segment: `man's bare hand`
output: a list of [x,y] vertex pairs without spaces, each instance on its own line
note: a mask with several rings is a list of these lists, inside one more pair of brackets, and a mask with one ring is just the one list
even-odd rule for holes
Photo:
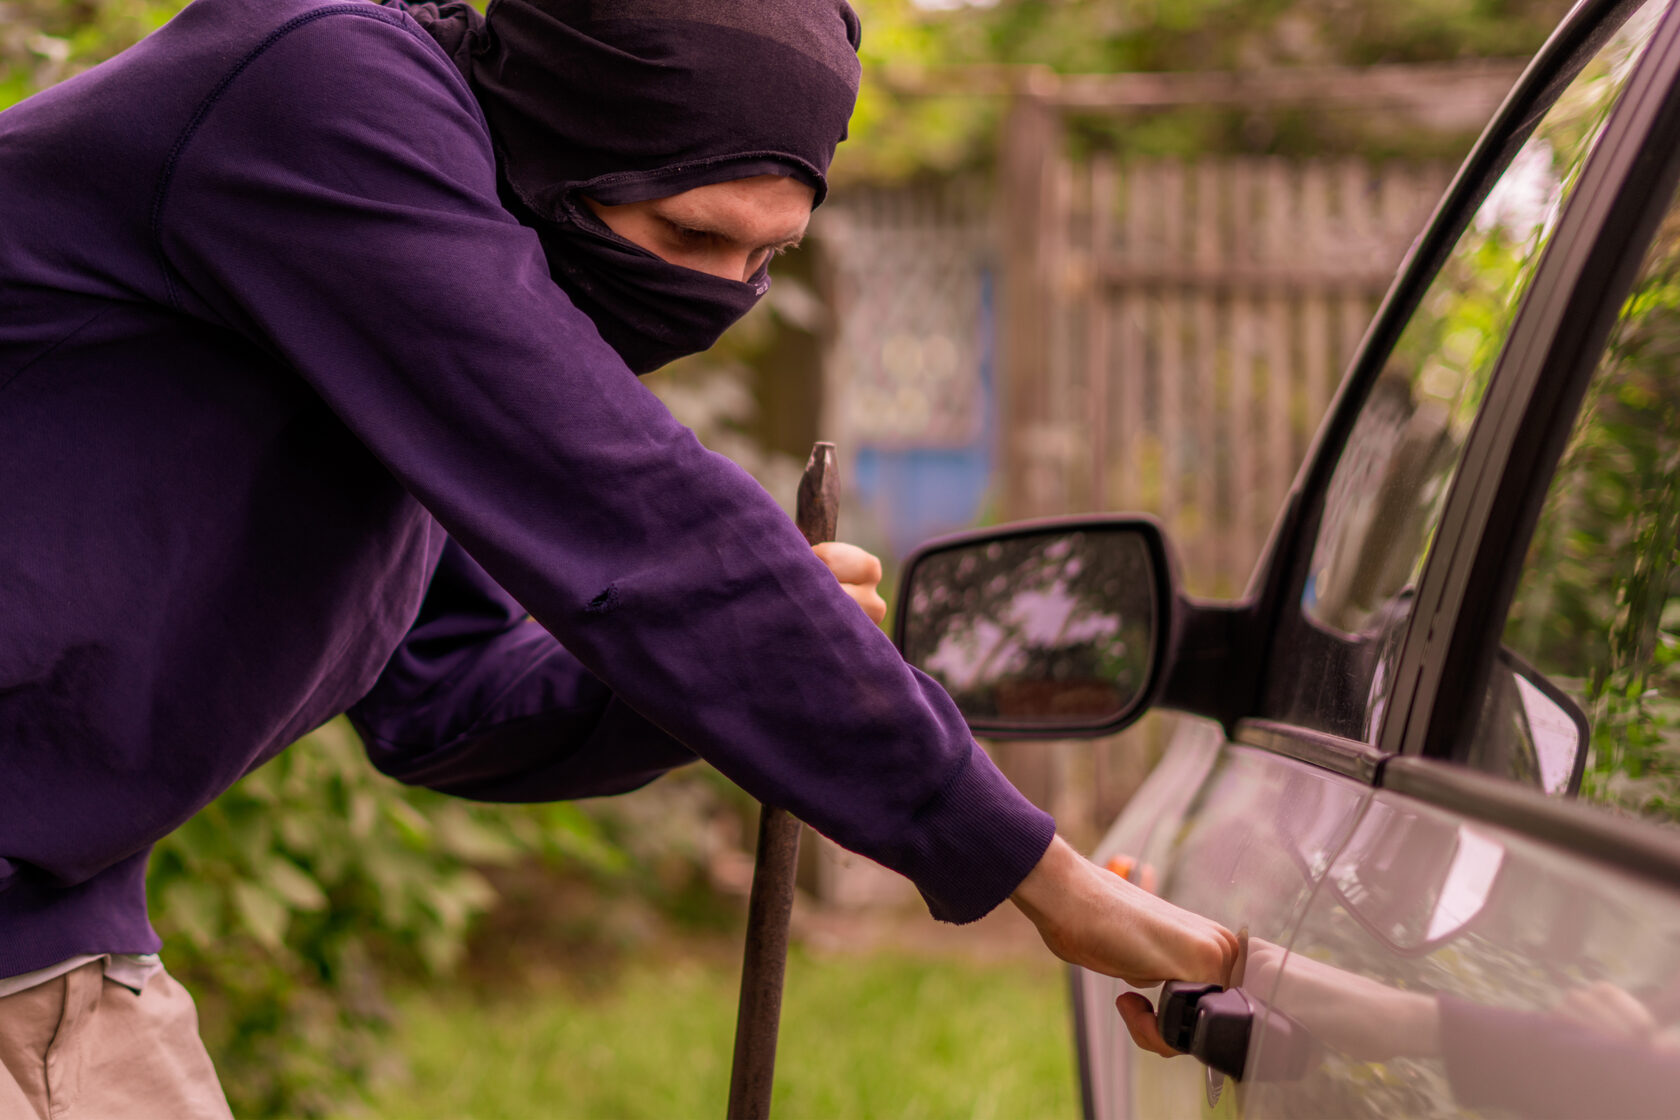
[[1047,946],[1061,959],[1123,980],[1135,987],[1149,987],[1171,979],[1226,983],[1237,958],[1237,936],[1215,922],[1174,905],[1085,859],[1058,836],[1042,859],[1012,895],[1012,900],[1034,923]]
[[830,542],[815,545],[813,551],[837,578],[846,592],[860,607],[871,620],[878,625],[884,620],[887,607],[877,590],[882,577],[882,565],[876,556],[856,546],[841,542]]
[[[1010,897],[1035,925],[1048,948],[1063,960],[1123,980],[1135,987],[1149,987],[1171,979],[1227,984],[1238,954],[1238,938],[1219,924],[1171,904],[1119,876],[1093,865],[1058,836],[1037,866]],[[1146,999],[1134,995],[1135,1004],[1120,1009],[1137,1044],[1158,1053],[1173,1054],[1160,1037]]]
[[1125,992],[1117,998],[1116,1005],[1121,1018],[1135,1044],[1141,1049],[1166,1057],[1174,1057],[1183,1053],[1168,1045],[1161,1034],[1154,1006],[1146,997],[1136,992]]

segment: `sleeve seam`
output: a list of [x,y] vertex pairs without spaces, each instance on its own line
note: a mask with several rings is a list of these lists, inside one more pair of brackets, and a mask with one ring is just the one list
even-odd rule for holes
[[[172,146],[160,174],[149,215],[149,228],[155,257],[162,276],[169,305],[177,311],[184,309],[174,270],[163,247],[162,214],[175,173],[187,147],[213,109],[236,79],[252,64],[272,47],[294,31],[324,18],[340,15],[372,19],[414,35],[416,31],[404,26],[406,16],[381,7],[360,3],[346,3],[321,8],[298,15],[272,31],[238,61],[203,99]],[[427,36],[426,43],[436,47]]]

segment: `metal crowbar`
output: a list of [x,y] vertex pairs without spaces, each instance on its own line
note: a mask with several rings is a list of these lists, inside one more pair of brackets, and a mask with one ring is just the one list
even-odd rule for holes
[[[727,1117],[731,1120],[767,1120],[769,1115],[801,824],[785,810],[764,803],[761,808],[754,873],[751,888]],[[834,444],[820,441],[813,448],[798,489],[795,522],[811,546],[834,540],[837,522],[839,487]]]

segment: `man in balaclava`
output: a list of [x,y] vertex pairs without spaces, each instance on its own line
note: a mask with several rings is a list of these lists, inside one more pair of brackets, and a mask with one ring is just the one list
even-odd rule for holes
[[199,0],[138,47],[0,115],[0,935],[0,1115],[226,1116],[186,995],[159,967],[143,891],[149,847],[247,772],[326,719],[349,710],[377,767],[394,778],[481,800],[525,801],[627,791],[699,755],[752,793],[914,880],[936,918],[969,922],[1012,897],[1061,956],[1136,981],[1224,978],[1235,939],[1083,861],[989,763],[946,694],[902,660],[759,486],[677,423],[634,374],[706,347],[765,291],[767,257],[802,232],[857,92],[857,20],[841,0],[497,0],[483,22],[466,7],[311,0]]
[[829,163],[844,134],[859,85],[858,22],[844,0],[649,0],[638,2],[497,0],[484,21],[460,2],[436,12],[430,3],[408,9],[460,66],[484,110],[498,158],[503,203],[541,238],[554,278],[637,374],[706,348],[767,291],[767,260],[749,277],[717,278],[672,265],[606,229],[588,204],[631,205],[727,181],[787,176],[811,189],[805,213],[823,200]]

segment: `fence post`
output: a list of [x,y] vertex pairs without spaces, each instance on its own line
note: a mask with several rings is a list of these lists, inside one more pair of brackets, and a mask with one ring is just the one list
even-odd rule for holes
[[1003,136],[997,226],[1002,261],[1001,282],[999,397],[1006,422],[1000,427],[1004,514],[1012,518],[1048,513],[1058,486],[1055,464],[1046,459],[1043,435],[1051,369],[1049,312],[1055,278],[1049,274],[1048,258],[1064,235],[1065,217],[1056,204],[1062,201],[1052,182],[1061,159],[1061,113],[1049,102],[1057,83],[1051,71],[1036,68],[1028,72],[1012,96]]

